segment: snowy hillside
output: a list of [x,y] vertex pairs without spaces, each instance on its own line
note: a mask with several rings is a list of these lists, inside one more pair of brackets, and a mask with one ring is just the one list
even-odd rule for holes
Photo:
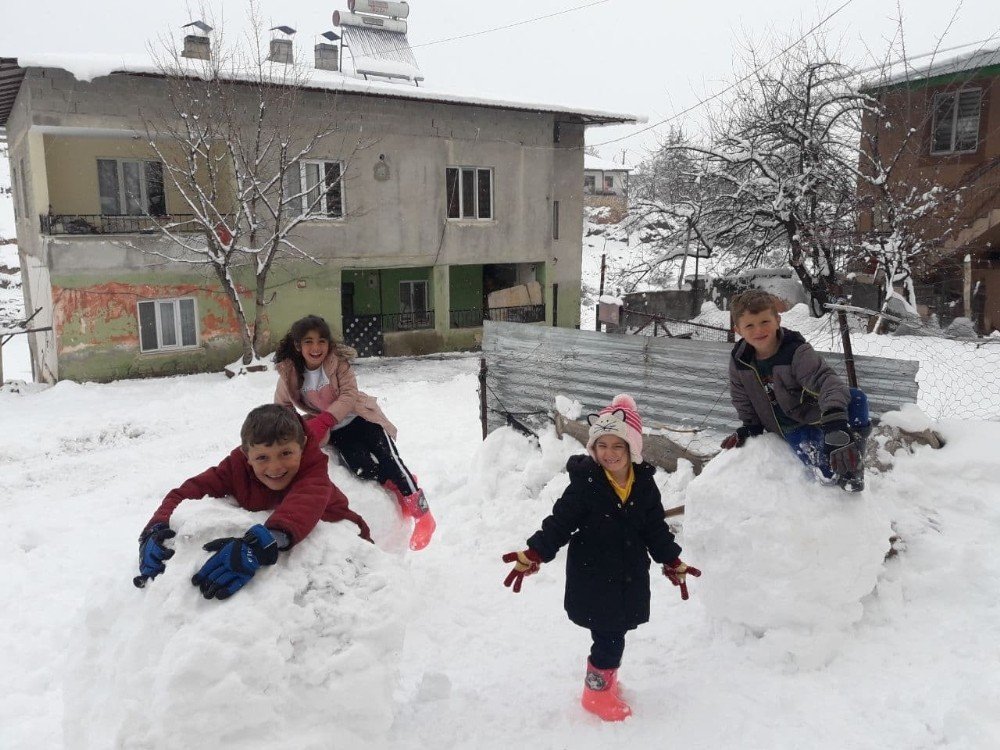
[[[689,505],[679,537],[685,559],[705,571],[685,603],[662,577],[654,578],[651,622],[629,635],[621,677],[635,715],[621,726],[604,725],[578,707],[589,637],[562,613],[563,555],[529,579],[518,596],[503,587],[502,553],[520,548],[566,484],[565,458],[581,447],[545,432],[539,447],[506,428],[480,442],[475,357],[360,362],[359,379],[400,427],[400,453],[422,481],[439,524],[433,543],[419,554],[406,551],[406,533],[386,494],[334,465],[330,472],[372,526],[377,548],[361,542],[347,523],[324,526],[228,602],[206,602],[188,580],[204,555],[198,544],[220,533],[238,533],[258,519],[217,500],[189,501],[177,515],[177,556],[145,590],[135,590],[137,535],[165,491],[219,459],[236,442],[239,423],[248,408],[271,399],[276,376],[268,372],[230,380],[216,374],[83,386],[69,382],[32,394],[0,393],[0,507],[6,531],[0,550],[0,597],[7,605],[0,629],[5,698],[0,704],[0,747],[7,749],[231,747],[332,748],[652,748],[992,748],[1000,746],[1000,674],[998,670],[1000,561],[995,542],[1000,526],[1000,423],[943,421],[944,449],[897,454],[894,471],[870,477],[868,491],[857,497],[812,484],[776,438],[762,438],[716,459],[698,479],[689,470],[657,475],[667,505]],[[906,548],[884,561],[892,531],[902,536]]]

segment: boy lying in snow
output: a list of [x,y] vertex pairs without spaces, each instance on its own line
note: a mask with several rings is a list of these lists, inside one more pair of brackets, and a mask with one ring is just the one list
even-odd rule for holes
[[242,538],[220,538],[205,544],[204,549],[214,553],[191,580],[206,598],[226,599],[243,587],[262,565],[273,565],[278,560],[278,552],[287,550],[307,536],[319,521],[349,520],[359,525],[361,538],[371,541],[368,526],[360,516],[349,508],[348,500],[329,478],[327,457],[319,448],[321,438],[329,428],[319,417],[306,424],[294,412],[280,405],[270,404],[257,407],[248,414],[241,429],[241,446],[233,450],[219,465],[185,481],[181,486],[169,492],[140,535],[140,574],[132,581],[139,588],[165,570],[165,563],[175,552],[164,544],[176,534],[168,525],[172,512],[185,499],[232,496],[241,507],[251,511],[274,510],[265,523],[252,526]]
[[729,364],[731,399],[743,425],[721,443],[723,449],[741,447],[747,439],[769,431],[781,435],[805,464],[818,470],[825,479],[836,480],[846,491],[857,492],[864,488],[862,456],[870,427],[867,396],[860,389],[848,387],[803,338],[800,333],[781,327],[775,297],[761,290],[751,290],[733,298],[731,312],[735,331],[743,338],[733,348]]

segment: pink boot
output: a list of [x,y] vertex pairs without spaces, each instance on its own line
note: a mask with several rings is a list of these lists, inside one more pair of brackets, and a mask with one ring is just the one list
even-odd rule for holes
[[404,514],[414,518],[414,527],[409,544],[410,549],[416,551],[425,548],[429,543],[436,528],[436,522],[429,508],[422,489],[402,498],[402,506]]
[[588,659],[584,691],[581,702],[584,709],[596,715],[605,721],[621,721],[631,716],[631,708],[620,696],[617,681],[617,669],[599,669],[593,666]]
[[394,482],[388,480],[382,485],[395,496],[404,515],[414,518],[414,527],[409,544],[410,549],[415,551],[420,550],[428,545],[436,528],[436,522],[430,511],[422,490],[418,489],[410,495],[404,495]]

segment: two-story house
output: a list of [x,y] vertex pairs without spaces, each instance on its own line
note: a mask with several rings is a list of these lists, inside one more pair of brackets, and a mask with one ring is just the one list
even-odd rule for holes
[[[307,312],[325,315],[337,333],[366,353],[405,354],[472,348],[481,336],[483,319],[502,318],[571,327],[579,325],[584,132],[588,126],[636,122],[632,115],[451,94],[427,88],[312,69],[300,103],[303,126],[324,117],[362,121],[367,147],[349,156],[339,150],[344,139],[317,148],[301,166],[302,185],[320,188],[333,177],[313,219],[299,226],[295,242],[320,264],[286,258],[271,271],[267,316],[273,338]],[[159,216],[181,221],[188,210],[151,147],[142,113],[163,99],[167,77],[147,62],[27,58],[0,58],[0,127],[5,127],[10,149],[18,239],[27,311],[42,310],[33,322],[53,330],[30,335],[34,374],[38,381],[102,379],[211,370],[233,361],[240,352],[235,315],[217,281],[202,267],[166,261],[155,253],[167,241],[157,229]],[[517,310],[489,310],[488,292],[521,285],[532,291]]]
[[[1000,50],[981,50],[960,57],[922,66],[867,89],[885,108],[880,119],[869,114],[864,118],[865,144],[877,127],[880,153],[887,162],[900,155],[890,172],[889,187],[901,195],[914,188],[920,196],[935,187],[945,189],[930,215],[913,226],[931,240],[923,262],[915,264],[914,271],[918,284],[918,302],[945,322],[960,315],[974,319],[983,335],[1000,328]],[[880,228],[878,210],[862,212],[859,228],[864,232]]]

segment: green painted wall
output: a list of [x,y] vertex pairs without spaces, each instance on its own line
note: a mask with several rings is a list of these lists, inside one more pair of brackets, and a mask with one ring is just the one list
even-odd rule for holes
[[481,264],[477,265],[453,265],[449,267],[450,310],[463,310],[478,309],[482,307],[483,281]]

